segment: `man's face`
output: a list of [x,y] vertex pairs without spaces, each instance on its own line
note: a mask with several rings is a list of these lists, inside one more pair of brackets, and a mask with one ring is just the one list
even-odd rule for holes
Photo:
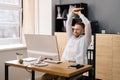
[[78,25],[76,24],[74,28],[73,35],[76,37],[78,37],[83,34],[84,30],[81,26],[82,25]]

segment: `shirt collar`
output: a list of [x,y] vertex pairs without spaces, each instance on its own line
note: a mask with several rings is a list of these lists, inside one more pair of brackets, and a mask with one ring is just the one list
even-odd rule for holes
[[73,34],[73,38],[75,38],[75,39],[83,37],[83,35],[78,36],[80,37],[75,37]]

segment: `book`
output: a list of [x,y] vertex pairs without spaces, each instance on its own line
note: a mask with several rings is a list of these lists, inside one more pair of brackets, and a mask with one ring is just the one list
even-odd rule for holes
[[73,69],[78,69],[84,66],[85,65],[77,64],[72,64],[67,67]]
[[37,59],[38,58],[29,57],[27,58],[22,59],[26,62],[36,61]]

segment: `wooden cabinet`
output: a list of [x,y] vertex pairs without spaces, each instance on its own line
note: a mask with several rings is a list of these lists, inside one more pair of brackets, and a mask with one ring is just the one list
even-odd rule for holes
[[96,78],[98,78],[104,80],[119,80],[120,78],[119,76],[120,72],[119,68],[120,66],[120,59],[119,61],[120,57],[120,53],[119,55],[120,49],[120,35],[114,34],[96,34]]
[[113,69],[113,73],[112,71],[113,75],[111,76],[113,76],[113,80],[119,80],[120,78],[120,68],[119,70],[120,66],[120,35],[114,35],[113,38],[113,67],[112,65]]
[[[101,34],[97,34],[96,37],[96,78],[99,78],[105,80],[112,80],[112,35]],[[105,77],[108,76],[110,77]]]

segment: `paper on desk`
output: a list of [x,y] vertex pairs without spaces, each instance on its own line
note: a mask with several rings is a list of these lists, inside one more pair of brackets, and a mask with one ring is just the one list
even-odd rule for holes
[[29,57],[27,58],[22,59],[26,62],[36,61],[37,59],[38,58]]

